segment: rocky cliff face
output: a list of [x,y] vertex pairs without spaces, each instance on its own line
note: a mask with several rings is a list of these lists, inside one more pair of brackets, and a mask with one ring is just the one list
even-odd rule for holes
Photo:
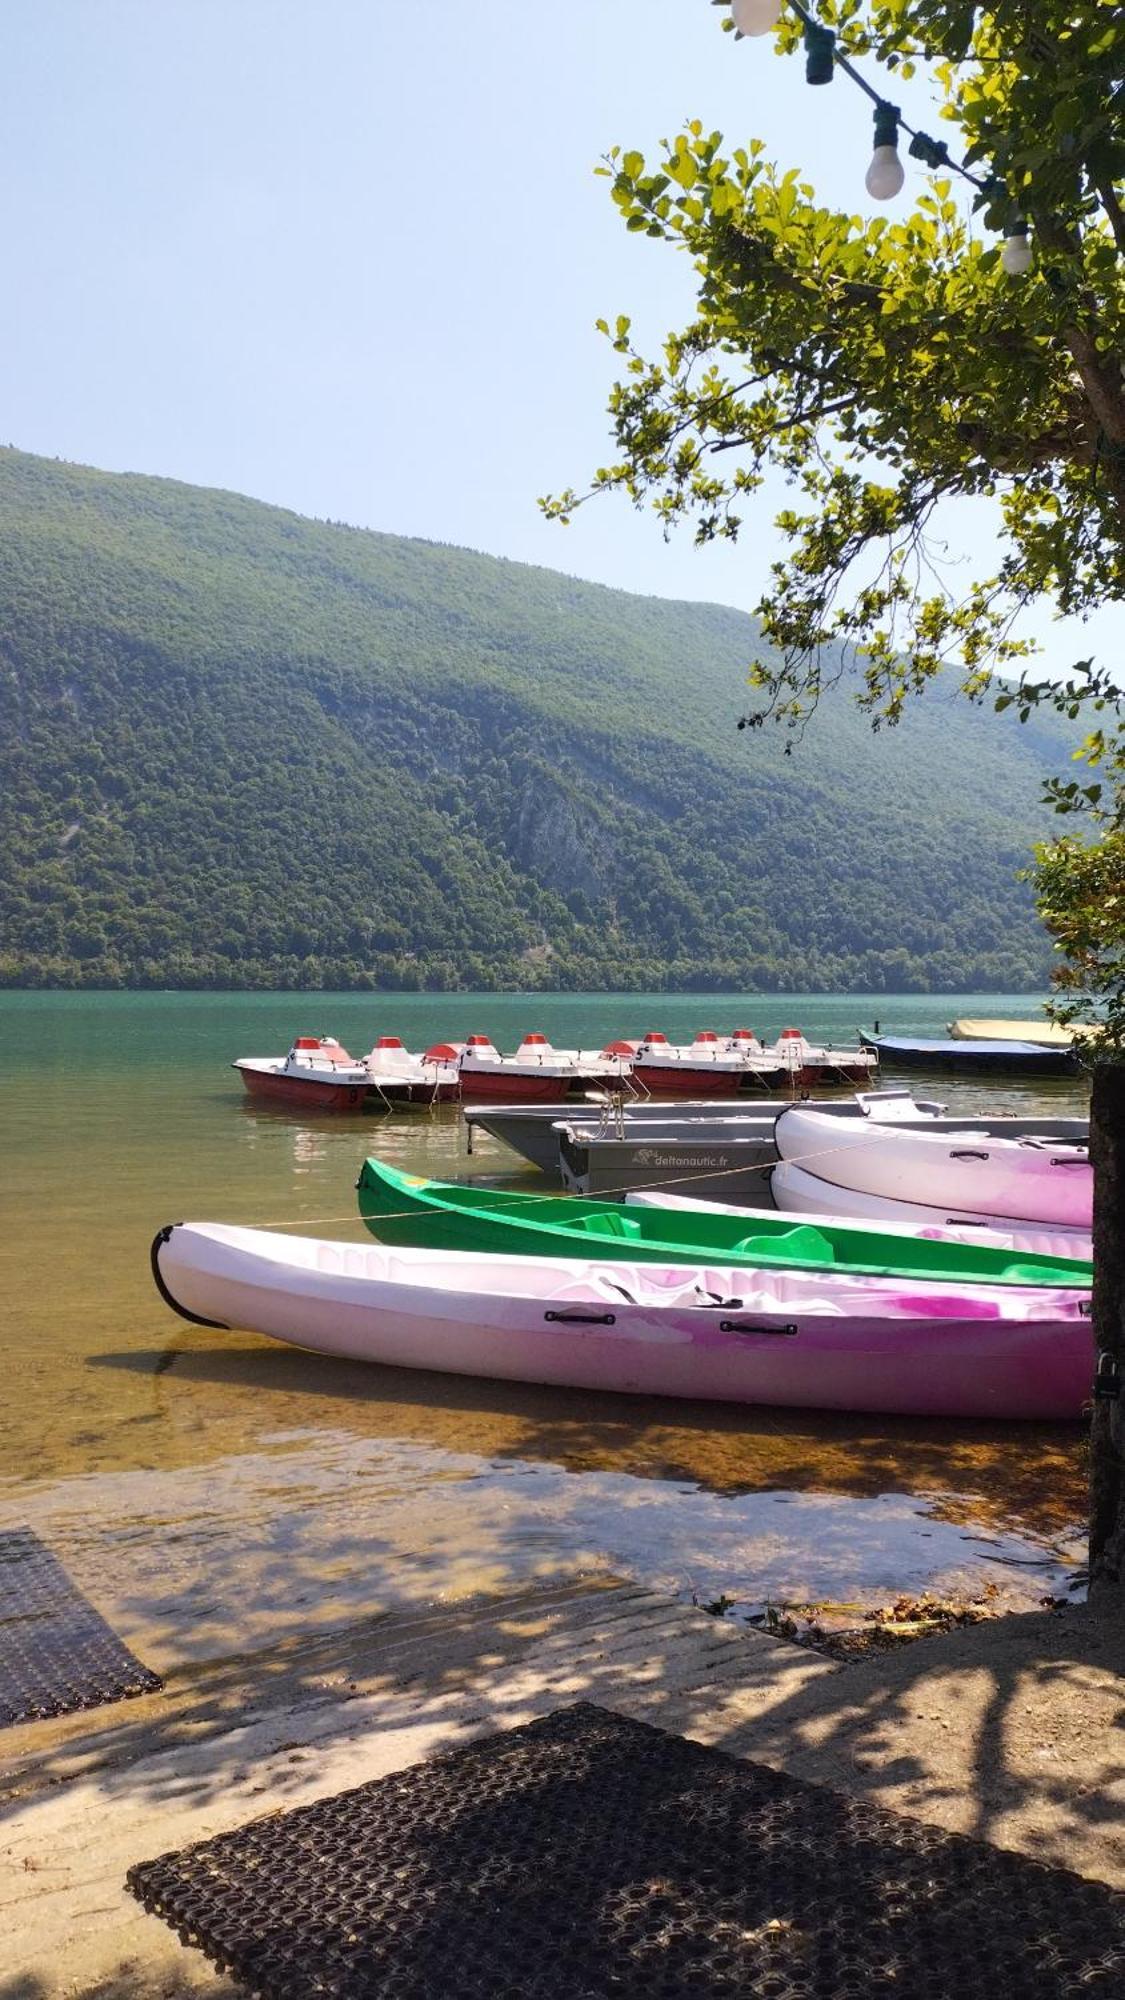
[[545,777],[526,780],[520,797],[512,844],[512,860],[545,887],[563,892],[582,892],[593,906],[612,899],[614,882],[619,878],[620,858],[618,846],[604,826],[581,815],[574,797],[560,781]]

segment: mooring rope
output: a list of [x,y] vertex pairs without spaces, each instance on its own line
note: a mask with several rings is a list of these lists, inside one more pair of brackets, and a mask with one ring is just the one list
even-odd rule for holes
[[[481,1178],[477,1181],[461,1181],[453,1183],[427,1183],[427,1185],[450,1186],[471,1191],[477,1187],[503,1193],[514,1201],[532,1202],[582,1200],[600,1201],[602,1196],[573,1196],[552,1187],[536,1194],[522,1190],[492,1188],[492,1179]],[[401,1210],[382,1210],[370,1217],[371,1224],[384,1221],[446,1219],[468,1212],[455,1206],[425,1206],[417,1204]],[[728,1167],[706,1172],[693,1172],[675,1178],[643,1183],[621,1191],[625,1194],[651,1192],[705,1179],[722,1178],[732,1170]],[[296,1218],[302,1228],[355,1220],[368,1221],[361,1211],[354,1209],[344,1215]],[[266,1221],[233,1225],[240,1227],[282,1230],[293,1227],[293,1218],[283,1221]],[[746,1172],[767,1174],[780,1162],[775,1160],[755,1163],[745,1168]]]
[[[680,1175],[637,1184],[621,1190],[622,1195],[670,1190],[682,1184],[726,1178],[734,1169],[732,1163],[715,1169],[696,1169]],[[420,1202],[399,1210],[384,1210],[370,1218],[370,1223],[412,1220],[418,1223],[448,1219],[467,1212],[455,1205],[431,1207]],[[771,1160],[741,1164],[740,1172],[769,1175],[779,1163],[804,1167],[808,1161],[821,1160],[856,1149],[853,1143],[821,1148],[783,1160],[780,1156]],[[539,1193],[517,1189],[492,1190],[503,1193],[514,1203],[578,1199],[599,1201],[599,1196],[573,1197],[550,1188]],[[296,1218],[299,1225],[305,1228],[358,1220],[355,1209],[345,1215]],[[295,1226],[292,1217],[284,1221],[248,1223],[231,1226],[284,1230]],[[468,1190],[490,1187],[491,1181],[483,1177],[479,1180],[445,1184]],[[870,1143],[898,1129],[892,1125],[864,1134]],[[864,1228],[877,1218],[846,1217],[849,1226]],[[973,1131],[969,1123],[962,1133],[945,1133],[951,1141]],[[815,1227],[817,1213],[810,1210],[810,1220]],[[358,1219],[367,1224],[369,1219],[360,1212]],[[1061,1225],[1043,1224],[1048,1229]],[[1060,1138],[1058,1145],[1070,1143]]]

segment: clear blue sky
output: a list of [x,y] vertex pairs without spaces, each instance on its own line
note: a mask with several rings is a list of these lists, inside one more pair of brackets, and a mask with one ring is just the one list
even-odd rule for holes
[[[768,499],[758,504],[737,550],[694,551],[688,533],[665,545],[656,524],[615,500],[590,507],[568,531],[540,520],[535,495],[583,480],[608,454],[604,407],[614,362],[594,318],[629,310],[643,344],[684,319],[690,297],[687,263],[662,246],[626,236],[593,165],[614,140],[647,149],[696,114],[736,143],[759,134],[777,157],[804,168],[823,196],[859,208],[870,147],[870,108],[844,80],[810,91],[798,61],[776,58],[768,41],[734,43],[704,0],[34,0],[0,20],[0,191],[6,308],[0,326],[0,439],[43,454],[232,488],[313,515],[466,545],[635,590],[753,605],[776,547]],[[1062,665],[1090,642],[1041,622],[1050,657]],[[1125,640],[1125,618],[1100,620],[1102,649]],[[968,544],[982,525],[961,515],[951,527]]]

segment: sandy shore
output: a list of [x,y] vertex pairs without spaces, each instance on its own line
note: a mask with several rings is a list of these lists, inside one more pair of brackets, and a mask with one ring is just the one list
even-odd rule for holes
[[274,1811],[340,1791],[481,1733],[508,1727],[582,1697],[805,1777],[1125,1889],[1125,1613],[1107,1606],[1010,1616],[853,1663],[841,1664],[626,1583],[579,1579],[432,1611],[377,1616],[226,1657],[167,1666],[163,1693],[68,1718],[5,1730],[0,1810],[0,2000],[136,2000],[232,1990],[123,1889],[130,1864]]

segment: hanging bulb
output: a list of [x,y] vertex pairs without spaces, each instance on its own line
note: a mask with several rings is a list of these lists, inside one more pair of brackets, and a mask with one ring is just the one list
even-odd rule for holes
[[759,37],[768,33],[777,26],[782,12],[783,0],[731,0],[731,12],[735,27],[742,36]]
[[1001,264],[1007,275],[1024,276],[1032,267],[1033,255],[1027,223],[1017,219],[1011,223],[1001,251]]
[[891,200],[901,192],[905,179],[905,172],[897,150],[894,146],[880,146],[875,149],[865,177],[865,185],[868,193],[876,200]]
[[897,150],[898,128],[898,114],[895,106],[882,102],[876,106],[874,118],[874,153],[865,178],[865,184],[868,194],[878,200],[890,200],[900,192],[904,184],[905,172]]

